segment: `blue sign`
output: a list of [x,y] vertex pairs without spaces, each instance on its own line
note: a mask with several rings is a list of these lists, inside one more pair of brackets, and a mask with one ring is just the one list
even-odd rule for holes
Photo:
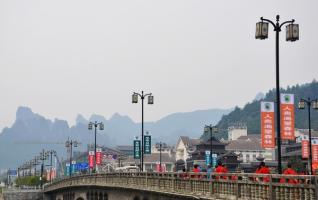
[[206,150],[208,151],[205,151],[205,161],[206,165],[208,165],[212,162],[211,161],[210,151]]
[[8,175],[11,176],[17,176],[17,170],[8,170]]
[[78,171],[83,171],[88,170],[89,167],[87,162],[82,162],[80,163],[76,163],[75,166],[75,170]]
[[[206,165],[207,165],[211,164],[211,158],[210,151],[208,150],[206,151],[205,152],[205,161]],[[217,154],[212,154],[212,163],[212,167],[215,167],[216,165],[217,158]]]
[[65,172],[64,174],[67,176],[71,175],[70,174],[70,164],[68,163],[66,163]]

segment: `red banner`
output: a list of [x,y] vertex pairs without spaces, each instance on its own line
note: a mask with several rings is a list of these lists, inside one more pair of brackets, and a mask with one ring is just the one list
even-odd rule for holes
[[317,166],[318,162],[318,139],[312,139],[312,161],[313,165],[316,164]]
[[102,149],[101,148],[97,148],[96,151],[96,164],[99,165],[101,164],[102,156]]
[[292,94],[281,94],[281,139],[286,140],[295,140],[294,121],[294,95]]
[[94,168],[94,151],[89,151],[88,162],[89,160],[89,166],[90,168]]
[[309,137],[305,135],[304,135],[301,142],[302,150],[302,158],[309,158]]
[[274,127],[275,129],[274,122],[274,103],[272,102],[261,102],[261,135],[262,143],[261,143],[263,148],[275,148],[275,134]]

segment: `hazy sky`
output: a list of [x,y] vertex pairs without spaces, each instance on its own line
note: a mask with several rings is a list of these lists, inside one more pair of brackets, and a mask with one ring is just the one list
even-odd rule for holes
[[73,123],[77,114],[81,113],[86,117],[93,113],[101,114],[109,118],[116,112],[132,117],[136,121],[140,121],[141,105],[131,104],[131,92],[143,90],[154,93],[155,105],[145,107],[145,120],[156,120],[171,113],[213,108],[229,108],[237,105],[242,106],[259,92],[264,92],[275,86],[275,35],[271,28],[268,41],[255,40],[255,24],[262,15],[273,20],[278,13],[282,20],[295,19],[300,25],[300,40],[294,43],[285,42],[285,26],[281,34],[281,85],[309,82],[318,77],[318,20],[318,0],[268,0],[264,1],[250,0],[225,0],[221,1],[211,0],[62,0],[49,1],[45,0],[0,0],[0,128],[12,125],[17,107],[22,105],[31,107],[34,111],[52,119],[56,118],[65,119]]

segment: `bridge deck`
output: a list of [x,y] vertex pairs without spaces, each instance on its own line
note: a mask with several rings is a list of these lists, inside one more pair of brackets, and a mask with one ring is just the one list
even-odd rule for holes
[[[51,184],[45,185],[44,192],[49,193],[71,187],[79,187],[92,186],[130,189],[167,194],[185,196],[204,199],[289,199],[307,199],[311,200],[318,199],[318,191],[317,176],[290,176],[276,175],[238,174],[223,174],[191,173],[108,173],[102,174],[81,175],[55,181]],[[295,185],[288,182],[297,182]],[[285,183],[280,182],[285,181]]]

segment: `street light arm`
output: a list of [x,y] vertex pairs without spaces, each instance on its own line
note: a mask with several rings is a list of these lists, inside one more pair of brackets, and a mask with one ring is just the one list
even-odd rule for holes
[[271,23],[273,26],[275,30],[276,26],[274,22],[268,19],[262,17],[260,18],[263,22],[264,21]]
[[153,95],[151,94],[153,93],[147,93],[149,94],[145,94],[144,97],[149,96]]
[[144,97],[140,94],[135,92],[132,94],[137,95],[141,98]]
[[280,30],[282,26],[288,23],[294,23],[295,21],[293,18],[292,20],[283,22],[284,23],[280,24],[279,28]]

